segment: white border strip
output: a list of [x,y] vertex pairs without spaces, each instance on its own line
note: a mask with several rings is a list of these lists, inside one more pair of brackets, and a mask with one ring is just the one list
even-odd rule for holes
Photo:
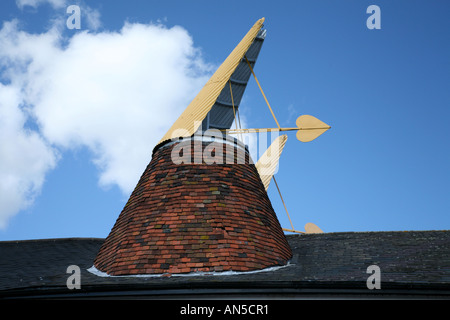
[[267,272],[276,271],[283,268],[288,267],[294,265],[288,262],[287,265],[270,267],[263,269],[251,271],[245,271],[241,272],[235,271],[211,272],[203,272],[181,273],[173,274],[169,273],[157,274],[149,274],[127,275],[113,276],[99,270],[94,266],[86,270],[93,274],[100,277],[105,277],[124,278],[129,277],[148,278],[153,277],[176,276],[182,277],[199,276],[221,276],[238,275],[251,274],[263,272]]

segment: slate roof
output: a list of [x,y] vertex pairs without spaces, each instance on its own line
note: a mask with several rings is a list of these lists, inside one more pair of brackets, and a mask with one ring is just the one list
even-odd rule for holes
[[[358,232],[288,235],[287,238],[293,252],[293,258],[287,266],[271,271],[225,275],[206,275],[142,277],[102,277],[87,271],[92,267],[95,256],[105,239],[89,238],[50,239],[0,242],[0,297],[5,298],[32,297],[75,297],[79,298],[108,297],[145,297],[149,298],[166,297],[286,297],[293,298],[330,297],[431,297],[450,298],[450,231],[401,231],[399,232]],[[374,264],[379,265],[381,272],[381,290],[369,290],[366,285],[367,267]],[[81,290],[70,290],[65,286],[69,276],[66,272],[68,265],[78,265],[81,269]]]

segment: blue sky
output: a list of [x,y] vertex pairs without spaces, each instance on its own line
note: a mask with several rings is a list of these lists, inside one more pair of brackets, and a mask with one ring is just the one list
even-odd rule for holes
[[[290,133],[276,176],[295,228],[301,231],[307,222],[313,222],[326,232],[362,231],[439,230],[450,228],[450,127],[450,26],[448,22],[449,3],[445,1],[384,1],[380,0],[316,1],[123,1],[10,0],[0,2],[0,61],[0,187],[0,240],[72,237],[106,237],[151,157],[151,150],[216,68],[228,55],[257,19],[264,17],[267,36],[254,70],[281,125],[292,127],[300,114],[310,114],[331,125],[332,129],[310,143],[301,143]],[[243,99],[240,111],[247,127],[256,128],[277,126],[252,78]],[[273,182],[267,191],[281,223],[284,228],[291,227]],[[381,29],[368,30],[366,8],[373,3],[381,8]],[[74,4],[81,8],[81,29],[68,29],[66,8]]]

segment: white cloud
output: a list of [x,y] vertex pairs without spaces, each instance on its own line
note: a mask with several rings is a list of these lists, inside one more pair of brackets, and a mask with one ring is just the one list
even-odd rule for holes
[[82,21],[86,21],[86,22],[88,29],[93,30],[98,30],[101,26],[102,25],[100,17],[100,13],[99,11],[88,6],[82,6],[81,9],[82,10],[81,15]]
[[44,182],[46,173],[55,166],[57,156],[55,151],[35,132],[24,129],[26,119],[26,115],[18,107],[21,103],[20,93],[17,88],[0,84],[0,135],[1,139],[0,148],[0,229],[4,229],[9,219],[19,211],[27,208],[38,194]]
[[58,9],[63,7],[66,6],[66,0],[16,0],[16,3],[19,8],[22,9],[27,6],[31,7],[36,8],[40,5],[45,3],[49,3],[53,8]]
[[[93,160],[100,170],[100,184],[104,186],[117,185],[126,194],[131,192],[150,159],[153,148],[166,131],[207,80],[212,70],[202,59],[187,31],[180,27],[167,28],[161,25],[127,24],[118,32],[101,32],[94,34],[79,30],[69,39],[62,39],[62,32],[56,26],[43,34],[32,34],[19,30],[17,22],[6,22],[0,32],[0,79],[3,83],[2,88],[1,122],[9,124],[1,128],[1,138],[8,137],[6,143],[2,142],[0,150],[10,158],[0,157],[0,181],[4,181],[0,188],[7,188],[9,193],[0,195],[0,226],[5,224],[8,218],[24,208],[40,190],[46,174],[57,162],[56,149],[62,152],[81,146],[86,146],[93,152]],[[31,120],[37,122],[39,133],[25,129],[25,122]]]

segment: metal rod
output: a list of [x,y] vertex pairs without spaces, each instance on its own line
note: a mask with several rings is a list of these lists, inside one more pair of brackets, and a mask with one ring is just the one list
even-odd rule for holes
[[282,196],[281,193],[281,192],[276,181],[275,176],[273,176],[273,179],[275,183],[277,189],[283,204],[289,220],[292,228],[292,230],[294,230],[294,226],[293,225],[290,217],[286,206]]
[[283,231],[298,233],[305,234],[306,232],[299,231],[292,229],[290,229],[282,228]]
[[[237,113],[239,124],[239,128],[242,129],[240,118],[240,113],[238,108]],[[241,139],[242,141],[242,137],[241,135]]]
[[246,56],[244,56],[249,67],[255,79],[262,94],[266,102],[278,127],[279,128],[281,128],[277,120],[269,103],[266,97],[258,80],[254,72],[252,67],[251,66],[249,61]]
[[[236,117],[236,110],[235,110],[233,94],[232,90],[231,81],[229,81],[229,83],[231,98],[232,103],[234,118],[237,132],[239,130],[238,127],[238,121]],[[242,137],[242,133],[239,134],[241,140],[243,140]],[[240,125],[239,123],[239,127],[240,129]]]
[[273,131],[286,131],[307,130],[321,130],[330,129],[331,127],[327,126],[329,127],[306,128],[297,128],[299,127],[293,128],[260,128],[240,129],[224,129],[220,131],[225,131],[228,133],[240,133],[238,132],[247,133],[254,133],[262,131],[270,132]]

